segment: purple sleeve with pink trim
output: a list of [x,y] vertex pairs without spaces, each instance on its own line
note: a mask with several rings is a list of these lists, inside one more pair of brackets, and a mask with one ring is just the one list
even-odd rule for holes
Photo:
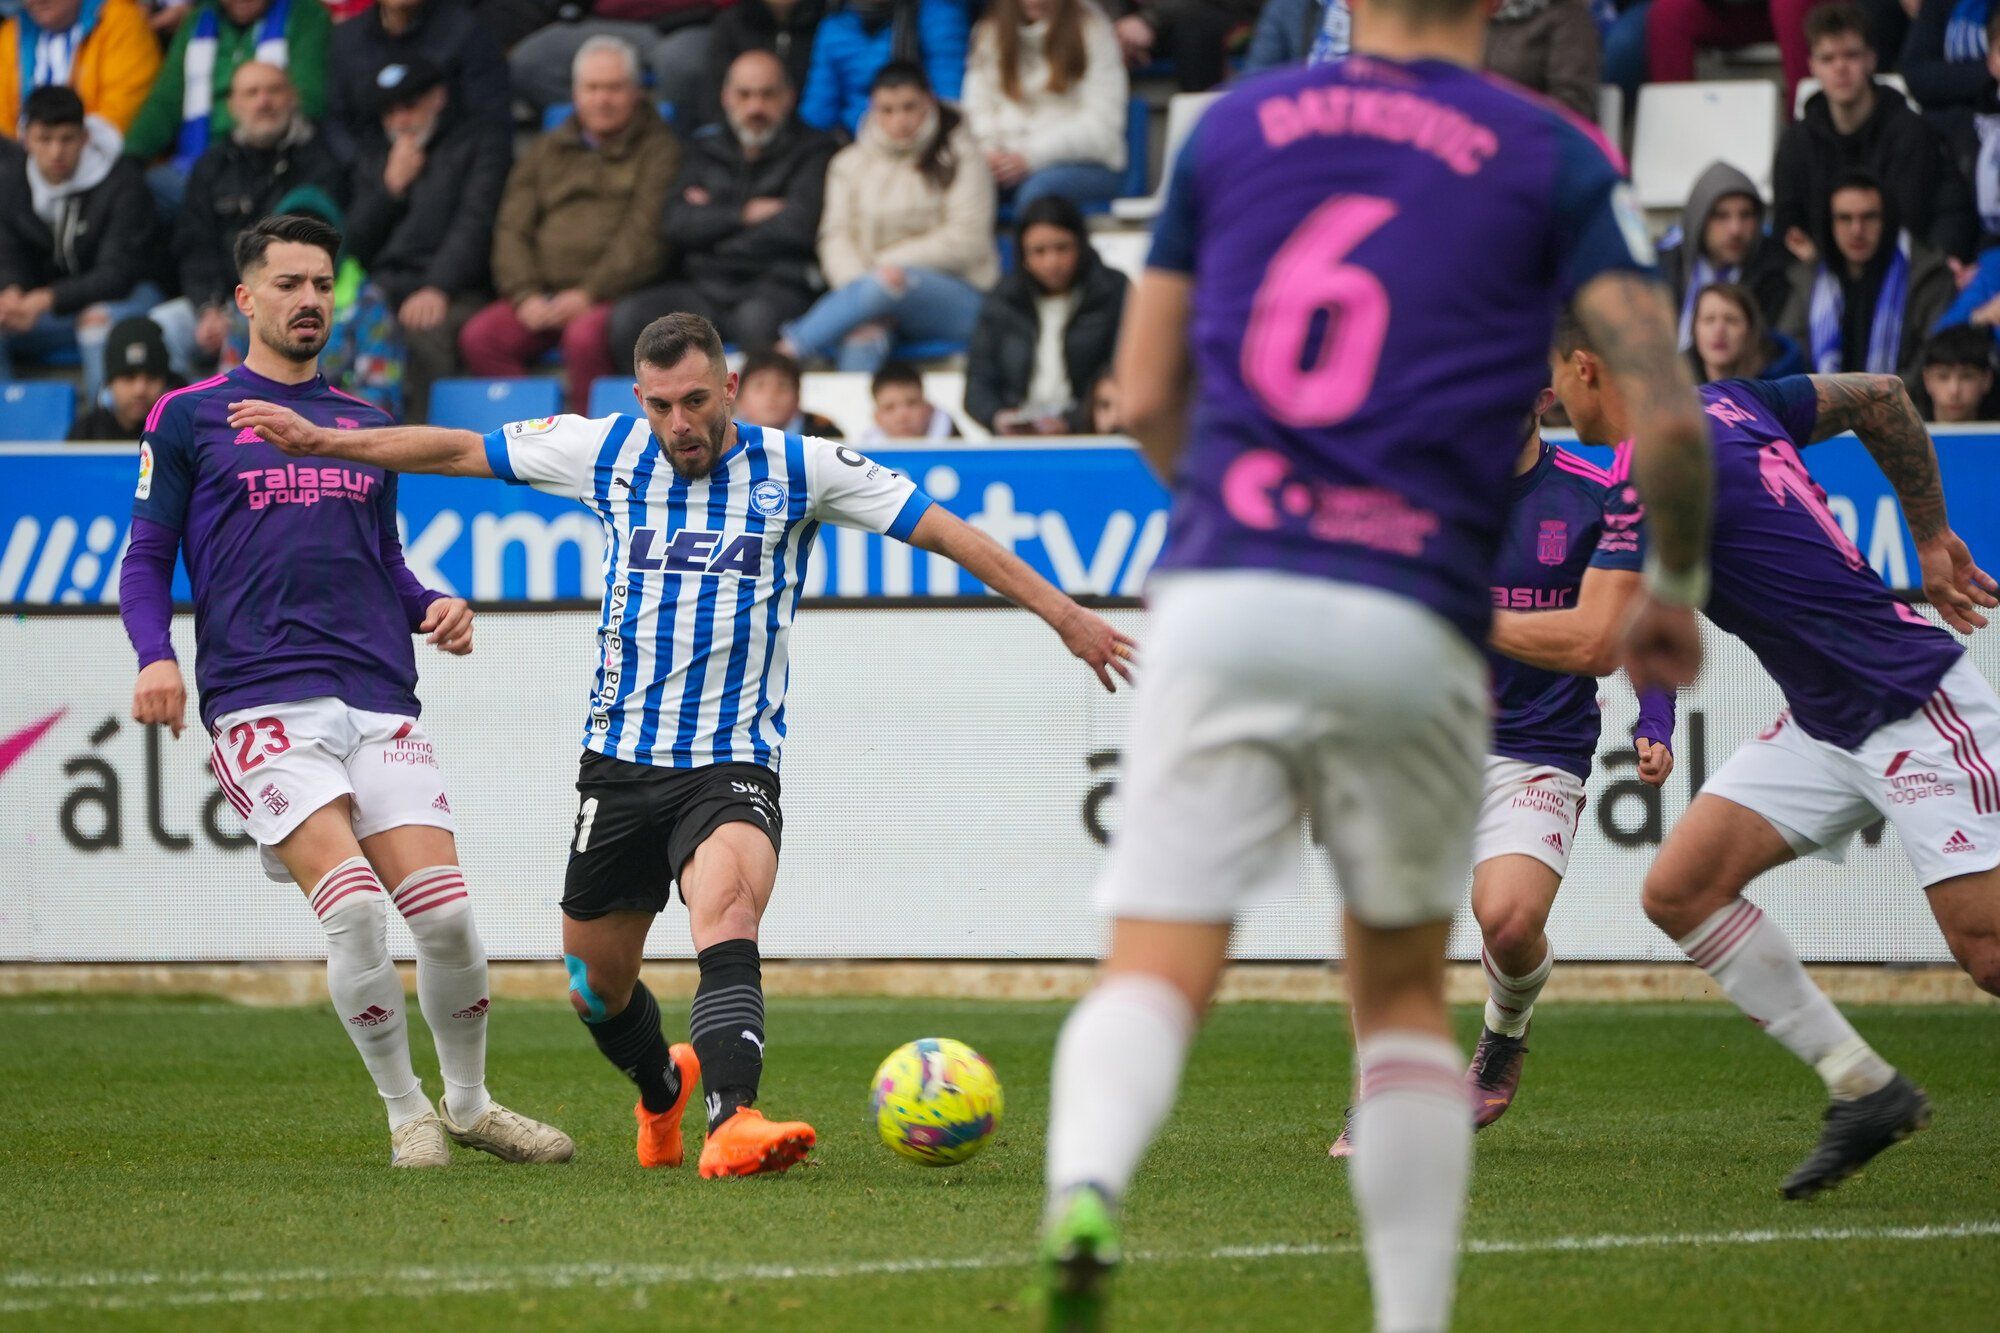
[[143,517],[133,520],[129,542],[121,567],[119,588],[121,621],[134,647],[142,669],[157,660],[176,660],[171,638],[172,601],[171,583],[181,535],[176,529]]
[[1676,695],[1672,690],[1647,689],[1638,691],[1639,714],[1632,733],[1634,740],[1642,738],[1666,745],[1671,751],[1676,720]]
[[407,566],[397,529],[396,512],[396,474],[390,473],[379,495],[380,515],[380,556],[408,620],[412,633],[419,631],[432,603],[450,594],[427,589]]

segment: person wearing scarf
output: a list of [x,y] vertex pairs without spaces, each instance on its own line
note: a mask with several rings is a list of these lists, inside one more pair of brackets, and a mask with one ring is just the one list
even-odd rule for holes
[[1922,0],[1905,38],[1897,68],[1907,80],[1909,91],[1931,116],[1938,117],[1953,111],[1977,110],[1989,94],[1994,82],[1986,62],[1993,0]]
[[1753,293],[1766,324],[1777,325],[1789,298],[1788,255],[1764,229],[1764,205],[1754,182],[1742,171],[1726,163],[1714,162],[1697,178],[1679,222],[1662,238],[1657,252],[1661,276],[1668,283],[1680,311],[1680,346],[1684,351],[1693,345],[1693,323],[1697,293],[1713,282],[1741,283]]
[[1822,374],[1856,372],[1914,375],[1924,335],[1955,295],[1956,284],[1942,255],[1909,235],[1877,179],[1857,171],[1843,178],[1832,192],[1825,231],[1818,241],[1819,260],[1794,265],[1791,297],[1781,326],[1806,349],[1811,372]]
[[146,163],[170,152],[174,173],[183,179],[214,137],[227,137],[236,126],[227,106],[228,87],[237,67],[251,59],[286,70],[299,99],[301,115],[317,121],[325,112],[327,47],[332,26],[326,6],[317,0],[203,0],[178,27],[157,82],[126,136],[126,152]]
[[67,85],[83,99],[87,113],[107,121],[122,134],[131,126],[162,64],[159,47],[144,13],[133,0],[25,0],[19,14],[0,25],[0,136],[16,137],[26,95],[38,86]]

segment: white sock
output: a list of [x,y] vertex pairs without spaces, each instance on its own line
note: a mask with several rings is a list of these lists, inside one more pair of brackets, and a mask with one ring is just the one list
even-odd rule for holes
[[1481,955],[1482,968],[1489,988],[1489,998],[1485,1008],[1485,1026],[1496,1033],[1517,1038],[1525,1033],[1532,1015],[1533,1006],[1551,973],[1553,962],[1553,947],[1549,945],[1541,962],[1527,974],[1517,977],[1503,973],[1482,945]]
[[1362,1224],[1378,1333],[1442,1333],[1450,1323],[1459,1243],[1471,1165],[1472,1113],[1464,1079],[1464,1056],[1451,1041],[1427,1033],[1381,1031],[1360,1043],[1358,1055],[1364,1089],[1355,1126],[1356,1145],[1348,1176]]
[[1709,974],[1746,1015],[1822,1076],[1834,1100],[1849,1100],[1872,1093],[1888,1083],[1894,1073],[1810,979],[1785,935],[1749,900],[1740,898],[1714,913],[1694,931],[1676,941],[1691,960]]
[[413,935],[417,958],[417,989],[422,1012],[434,1038],[451,1118],[458,1126],[469,1126],[492,1102],[485,1085],[486,1030],[489,1004],[487,956],[473,918],[469,892],[460,867],[447,865],[421,869],[409,875],[391,896]]
[[316,885],[309,899],[321,922],[328,943],[328,989],[334,1005],[384,1101],[392,1129],[429,1111],[409,1053],[403,989],[386,947],[386,911],[382,884],[364,859],[356,855],[333,868]]
[[1127,973],[1106,977],[1076,1006],[1063,1026],[1054,1057],[1048,1149],[1048,1180],[1052,1204],[1078,1185],[1096,1185],[1115,1199],[1122,1197],[1139,1162],[1174,1103],[1186,1054],[1196,1029],[1196,1014],[1181,991],[1158,977]]

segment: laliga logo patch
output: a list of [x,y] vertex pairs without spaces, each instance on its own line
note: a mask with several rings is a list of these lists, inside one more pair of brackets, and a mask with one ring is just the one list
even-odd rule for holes
[[153,476],[153,455],[149,443],[141,442],[139,454],[139,473],[134,498],[141,500],[149,498]]
[[785,509],[788,497],[785,486],[774,480],[763,480],[753,486],[750,493],[751,506],[759,513],[766,516],[776,516]]
[[523,420],[509,424],[506,429],[508,435],[517,438],[521,436],[544,433],[554,428],[558,422],[558,417],[543,417]]

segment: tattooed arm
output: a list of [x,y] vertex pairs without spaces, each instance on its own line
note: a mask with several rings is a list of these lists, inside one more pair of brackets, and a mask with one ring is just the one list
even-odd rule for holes
[[1896,493],[1918,551],[1926,596],[1950,626],[1966,634],[1987,624],[1978,608],[2000,606],[1994,579],[1977,567],[1966,545],[1949,527],[1940,473],[1932,441],[1901,379],[1892,375],[1855,373],[1811,376],[1816,393],[1818,416],[1810,444],[1850,431],[1861,440]]

